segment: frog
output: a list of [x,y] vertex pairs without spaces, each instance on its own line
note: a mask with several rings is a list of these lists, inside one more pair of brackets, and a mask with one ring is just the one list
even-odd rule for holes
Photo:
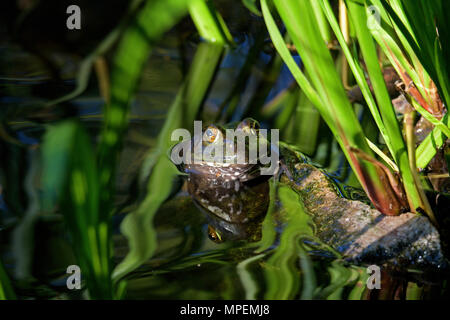
[[[269,181],[273,176],[261,174],[261,168],[268,166],[258,161],[249,161],[249,142],[252,136],[257,144],[259,139],[266,139],[259,136],[258,132],[260,128],[259,122],[251,118],[247,118],[241,121],[220,125],[211,124],[203,128],[201,137],[195,137],[189,142],[193,156],[205,154],[205,150],[217,147],[233,147],[230,153],[223,152],[223,157],[211,161],[203,159],[190,163],[182,163],[176,166],[187,178],[186,187],[194,202],[206,215],[209,220],[208,235],[212,241],[219,242],[232,239],[255,238],[257,233],[256,224],[262,220],[269,206]],[[237,139],[227,140],[226,133],[228,128],[238,133],[242,133],[249,138],[245,144],[245,153],[241,163],[237,161],[239,148]],[[268,144],[271,150],[268,152],[277,152],[272,144]]]

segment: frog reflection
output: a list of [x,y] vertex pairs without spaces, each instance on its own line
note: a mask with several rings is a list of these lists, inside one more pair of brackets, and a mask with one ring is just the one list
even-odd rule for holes
[[217,243],[221,243],[225,241],[232,241],[245,240],[251,242],[258,241],[261,239],[262,231],[262,221],[265,215],[263,214],[259,217],[256,218],[256,219],[244,224],[238,223],[231,223],[217,217],[201,208],[202,211],[206,214],[208,222],[207,234],[209,239]]

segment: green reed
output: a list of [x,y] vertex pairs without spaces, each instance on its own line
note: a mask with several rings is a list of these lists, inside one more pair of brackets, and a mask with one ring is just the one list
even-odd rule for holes
[[[434,129],[416,150],[416,163],[418,168],[425,168],[449,136],[450,121],[439,103],[440,99],[447,107],[450,101],[450,87],[448,79],[450,72],[450,33],[445,15],[450,9],[448,1],[437,0],[425,1],[413,1],[393,0],[387,1],[371,1],[380,11],[385,18],[382,27],[374,30],[373,35],[399,74],[405,73],[410,77],[415,89],[420,93],[413,96],[413,105],[420,114],[435,125]],[[399,48],[396,42],[391,39],[396,36],[399,40],[399,44],[403,49]]]
[[1,260],[0,261],[0,300],[12,300],[16,299],[16,296],[13,289],[8,275],[5,269]]
[[366,141],[365,137],[359,122],[346,95],[344,88],[335,69],[333,60],[324,41],[320,35],[319,27],[314,17],[313,9],[309,1],[294,1],[274,2],[275,6],[286,26],[288,32],[303,60],[309,79],[302,72],[292,58],[273,20],[267,1],[263,0],[261,4],[268,29],[275,46],[287,64],[295,78],[306,95],[319,111],[340,144],[360,182],[375,206],[381,210],[389,210],[389,204],[383,192],[383,183],[378,175],[374,166],[370,163],[360,160],[350,151],[350,147],[355,147],[370,155],[372,152]]
[[[267,0],[262,0],[261,5],[265,21],[274,45],[291,71],[305,95],[319,111],[321,115],[335,136],[364,189],[376,207],[385,213],[398,214],[390,209],[390,204],[380,177],[372,164],[362,159],[351,150],[359,149],[368,156],[373,157],[372,149],[384,159],[398,168],[411,211],[422,208],[433,218],[426,199],[421,191],[422,186],[415,177],[415,166],[411,167],[410,159],[402,133],[382,75],[374,39],[375,39],[400,74],[406,69],[423,95],[427,90],[417,81],[430,79],[422,66],[421,54],[413,55],[418,44],[426,36],[436,39],[436,31],[430,27],[427,34],[420,32],[413,33],[417,42],[411,43],[411,34],[404,35],[406,11],[417,13],[417,8],[409,2],[400,6],[399,1],[393,1],[392,7],[384,0],[382,7],[379,1],[350,0],[345,2],[354,35],[359,47],[361,56],[355,55],[354,50],[350,50],[328,0],[323,0],[313,3],[309,1],[273,1],[273,8]],[[390,160],[369,140],[365,136],[346,95],[326,45],[329,40],[324,32],[324,23],[320,16],[324,16],[333,31],[356,81],[359,86],[379,131],[390,152]],[[424,168],[444,139],[441,135],[449,133],[446,115],[442,122],[435,118],[416,101],[412,101],[413,106],[437,127],[417,150],[417,166]],[[279,14],[291,38],[305,65],[305,73],[301,71],[294,61],[271,16],[275,11]],[[394,30],[399,34],[401,29],[400,43],[396,42],[381,25],[375,25],[367,13],[368,7],[374,3],[383,10],[379,14],[392,25],[392,20],[402,24],[403,29],[398,27]],[[434,49],[434,68],[442,66],[444,49],[442,44],[442,50]],[[426,19],[438,16],[436,11],[443,6],[442,1],[432,2],[435,9],[427,11]],[[440,79],[446,79],[443,71],[428,72],[438,84]],[[363,59],[373,90],[373,95],[370,89],[360,59]],[[429,41],[423,44],[430,59],[430,45]],[[446,96],[446,84],[439,86],[441,92]],[[436,137],[438,144],[431,147],[432,137]],[[398,18],[392,8],[398,13],[403,13],[402,20]],[[401,50],[400,46],[405,47],[410,56]],[[430,64],[423,63],[425,69],[430,68]],[[322,14],[318,14],[318,3]],[[428,101],[434,98],[427,95]],[[431,19],[423,22],[430,23]],[[410,31],[415,29],[410,26]],[[438,23],[440,27],[446,29]]]

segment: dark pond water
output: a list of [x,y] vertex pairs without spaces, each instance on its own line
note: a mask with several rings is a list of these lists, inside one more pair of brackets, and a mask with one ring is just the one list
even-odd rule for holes
[[[448,292],[441,280],[417,281],[414,274],[398,275],[382,272],[382,290],[370,290],[365,286],[368,275],[365,266],[348,265],[318,243],[293,232],[293,239],[285,239],[282,232],[288,228],[286,224],[276,225],[276,242],[264,250],[256,250],[260,244],[243,241],[217,244],[207,237],[208,217],[197,208],[184,190],[175,188],[173,196],[158,210],[154,220],[158,245],[154,256],[127,277],[128,285],[126,299],[262,299],[313,299],[428,299],[448,296]],[[39,145],[46,126],[67,117],[77,116],[89,130],[95,144],[101,127],[103,102],[93,78],[85,92],[69,102],[55,108],[39,107],[42,102],[73,90],[80,57],[69,53],[54,53],[60,63],[61,81],[54,82],[40,60],[10,41],[2,41],[0,45],[0,120],[8,125],[8,133],[1,132],[1,139],[17,139],[21,144],[5,143],[2,150],[3,183],[0,187],[0,237],[2,260],[16,279],[28,279],[17,284],[19,294],[26,298],[55,298],[78,297],[65,291],[65,268],[76,261],[59,213],[39,214],[38,200],[41,190],[39,179],[40,166]],[[153,148],[166,118],[168,109],[177,93],[196,47],[196,38],[188,38],[183,44],[184,55],[180,54],[180,42],[176,32],[170,32],[153,52],[144,69],[137,93],[131,104],[130,123],[124,139],[124,147],[120,156],[116,188],[116,203],[117,213],[114,218],[114,262],[120,262],[128,251],[127,240],[120,234],[120,222],[139,202],[137,191],[139,171],[149,150]],[[213,118],[234,83],[255,39],[254,32],[242,32],[246,22],[237,20],[236,25],[230,25],[238,44],[235,49],[226,52],[200,116],[205,122]],[[245,106],[254,95],[270,57],[269,53],[261,52],[231,120],[239,120],[246,111]],[[269,100],[292,83],[292,78],[286,68],[282,67],[276,82],[266,99]],[[16,198],[8,207],[2,197],[2,189],[17,190]],[[343,157],[335,151],[333,168],[343,170]],[[15,237],[19,225],[30,237],[19,240]],[[250,29],[258,26],[258,22],[252,22]],[[325,145],[324,150],[337,149]],[[320,153],[315,160],[321,162]],[[174,185],[181,186],[182,179]],[[296,243],[293,249],[288,244]]]

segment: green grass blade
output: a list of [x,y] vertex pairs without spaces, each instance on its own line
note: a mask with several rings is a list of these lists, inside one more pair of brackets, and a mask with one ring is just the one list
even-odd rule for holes
[[450,128],[446,126],[443,122],[437,119],[431,114],[422,107],[415,99],[411,99],[412,105],[421,115],[436,127],[440,129],[443,134],[447,136],[447,138],[450,138]]
[[[373,153],[368,145],[360,124],[351,105],[339,76],[335,68],[334,62],[326,45],[318,35],[319,31],[312,10],[311,3],[307,1],[273,1],[286,27],[288,32],[304,62],[305,68],[311,79],[311,83],[297,77],[299,85],[306,94],[306,90],[315,91],[320,98],[312,100],[338,141],[358,179],[375,206],[380,210],[386,213],[395,214],[390,201],[384,191],[383,183],[376,170],[375,166],[368,162],[358,159],[354,153],[350,152],[351,147],[361,150],[373,157]],[[276,35],[276,28],[265,0],[261,0],[261,5],[266,23],[276,48],[280,48],[283,59],[292,58],[281,51],[285,50],[281,44],[277,46],[276,42],[282,40],[274,38],[272,34]],[[287,64],[293,74],[298,72],[296,65],[289,64],[288,59]]]
[[[408,39],[403,33],[404,29],[399,28],[396,23],[392,20],[383,6],[380,0],[371,0],[371,3],[374,4],[381,14],[382,17],[385,24],[380,25],[380,28],[371,29],[373,35],[379,45],[394,67],[399,71],[397,68],[397,63],[393,59],[391,52],[394,53],[395,58],[399,61],[403,68],[408,74],[416,85],[416,86],[424,98],[428,95],[425,89],[429,84],[430,78],[420,62],[413,48]],[[411,35],[411,28],[398,1],[391,1],[390,4],[404,25]],[[407,53],[412,63],[413,67],[411,67],[405,56],[402,53],[402,51],[393,39],[397,35],[401,45]],[[418,76],[420,73],[421,77]]]
[[362,93],[376,123],[392,155],[394,152],[389,136],[387,133],[379,111],[374,98],[371,92],[368,84],[365,78],[364,71],[360,65],[357,58],[353,56],[345,40],[328,0],[321,0],[320,4],[321,4],[325,14],[335,34],[352,71],[356,81]]
[[[432,131],[422,142],[416,150],[416,160],[417,168],[424,169],[436,154],[437,151],[444,143],[446,141],[445,136],[440,129],[437,127],[432,130]],[[450,121],[449,117],[447,113],[442,120],[443,124],[450,128]]]
[[286,65],[287,65],[293,76],[307,96],[310,101],[314,103],[317,107],[322,105],[320,98],[316,92],[295,61],[286,45],[282,36],[271,14],[266,0],[261,0],[261,6],[265,22],[267,27],[273,43],[279,54],[283,59]]
[[[386,0],[380,0],[385,10],[388,11],[391,18],[404,35],[428,73],[431,77],[438,88],[446,105],[448,105],[450,96],[450,85],[448,81],[448,76],[450,73],[448,62],[450,58],[450,53],[449,30],[447,20],[445,13],[450,9],[448,1],[436,0],[431,0],[427,1],[421,0],[413,1],[395,0],[395,11],[391,7]],[[407,27],[402,21],[407,21]],[[444,77],[440,76],[439,73],[443,73]]]
[[417,208],[422,206],[422,202],[413,178],[409,164],[406,148],[390,97],[389,96],[379,64],[375,45],[370,32],[367,26],[367,18],[366,9],[362,1],[347,1],[349,14],[355,26],[358,40],[375,94],[386,131],[390,139],[391,151],[394,160],[398,166],[408,200],[413,211]]
[[11,284],[10,280],[4,267],[1,261],[0,262],[0,300],[15,300],[16,296],[12,287]]
[[242,0],[243,5],[250,11],[254,14],[260,16],[262,16],[262,14],[258,8],[256,4],[258,0]]
[[[406,15],[405,9],[401,0],[394,0],[390,1],[390,7],[385,1],[379,0],[371,0],[385,16],[389,13],[390,21],[386,22],[391,23],[404,48],[408,53],[414,65],[414,70],[405,58],[401,50],[397,44],[382,27],[372,30],[373,35],[393,65],[398,70],[398,63],[406,71],[413,81],[417,88],[425,99],[429,98],[425,88],[427,88],[429,83],[429,75],[419,62],[416,53],[420,55],[422,60],[426,59],[426,65],[428,69],[433,67],[429,64],[431,58],[427,58],[416,41],[417,38],[425,35],[423,33],[416,35],[413,30]],[[448,132],[448,126],[444,123],[437,120],[433,117],[420,106],[416,104],[418,111],[425,117],[435,125],[439,127],[434,129],[427,139],[426,138],[416,151],[417,167],[424,169],[435,154],[435,149],[440,148],[445,140],[441,136],[441,132]],[[445,75],[446,67],[442,65],[440,51],[437,47],[437,37],[434,41],[434,61],[438,63],[438,68],[433,68],[440,83],[448,83],[448,76]],[[443,97],[445,101],[449,101],[449,94],[446,86],[442,86]],[[407,3],[409,10],[416,10],[412,4]],[[446,28],[441,26],[441,32],[445,32]],[[429,30],[430,35],[434,33],[434,30]],[[418,72],[421,72],[421,77],[418,76]],[[419,43],[423,45],[422,39]],[[418,13],[421,10],[413,12]],[[420,16],[419,19],[424,19]],[[413,24],[417,22],[413,21]],[[428,35],[426,41],[428,41]]]
[[352,275],[352,271],[348,268],[343,265],[342,261],[334,260],[328,270],[329,275],[330,273],[330,284],[326,287],[322,289],[319,293],[316,293],[315,298],[319,299],[323,299],[334,300],[341,299],[342,291],[343,287],[347,284]]
[[188,1],[172,0],[147,1],[131,25],[126,30],[119,44],[113,64],[111,75],[111,95],[110,104],[105,107],[104,114],[105,119],[98,149],[98,160],[100,171],[100,183],[101,197],[100,208],[101,214],[109,216],[112,210],[111,206],[114,187],[114,178],[117,156],[121,146],[121,139],[128,123],[128,117],[129,103],[132,98],[139,80],[144,65],[155,42],[187,12]]
[[[411,45],[407,42],[406,38],[398,27],[392,21],[387,19],[386,25],[380,24],[373,26],[370,30],[374,38],[385,54],[394,68],[395,68],[398,74],[402,74],[403,70],[406,71],[410,78],[415,84],[417,89],[419,90],[423,97],[427,97],[426,90],[425,90],[429,77],[428,75],[419,62],[415,53]],[[387,13],[384,9],[379,0],[372,0],[378,9],[387,15]],[[393,28],[395,31],[395,35],[399,38],[401,43],[399,44],[388,31],[388,26]],[[414,69],[399,45],[401,44],[410,57],[414,66]],[[421,77],[419,77],[419,70],[421,73]]]
[[311,1],[311,5],[313,9],[314,14],[318,23],[319,28],[321,36],[325,43],[329,44],[332,40],[330,31],[330,27],[328,23],[324,13],[322,9],[321,10],[321,5],[319,1]]
[[356,275],[357,279],[353,285],[353,289],[350,292],[348,296],[348,300],[361,300],[367,288],[367,280],[369,276],[365,269],[363,268],[354,268],[353,271]]
[[277,191],[278,181],[275,179],[271,179],[269,187],[270,185],[269,195],[270,199],[269,206],[266,216],[262,224],[262,235],[261,240],[254,245],[258,248],[254,251],[257,253],[260,253],[270,248],[274,243],[276,239],[276,223],[274,215],[275,209],[276,211]]
[[289,108],[284,108],[276,120],[275,125],[278,128],[283,128],[282,133],[282,139],[287,142],[297,146],[301,152],[310,155],[314,154],[317,147],[317,142],[319,138],[319,129],[321,121],[320,115],[318,111],[314,106],[299,89],[298,92],[299,97],[292,103],[294,110],[289,110]]
[[214,9],[213,2],[209,0],[191,0],[189,6],[189,12],[192,19],[201,37],[207,41],[215,43],[224,44],[228,43],[231,44],[233,43],[233,39],[229,31],[220,14]]
[[111,228],[109,219],[99,213],[99,186],[96,162],[89,137],[81,125],[74,121],[66,121],[54,126],[49,127],[44,138],[42,147],[43,165],[43,175],[44,203],[47,208],[52,207],[52,201],[58,199],[64,215],[65,222],[74,244],[74,250],[89,292],[90,297],[94,299],[113,299],[112,283],[110,275],[111,271],[110,249],[111,245]]

